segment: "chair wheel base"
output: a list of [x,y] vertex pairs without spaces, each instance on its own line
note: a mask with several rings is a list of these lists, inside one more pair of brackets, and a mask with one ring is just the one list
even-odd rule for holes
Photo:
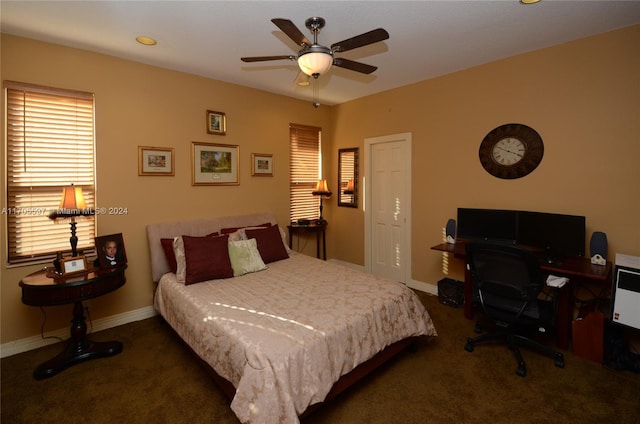
[[467,343],[465,344],[464,349],[469,352],[473,352],[474,350],[474,345],[472,339],[468,339]]
[[565,364],[564,363],[564,358],[562,353],[556,353],[555,357],[554,358],[554,365],[559,368],[564,368]]

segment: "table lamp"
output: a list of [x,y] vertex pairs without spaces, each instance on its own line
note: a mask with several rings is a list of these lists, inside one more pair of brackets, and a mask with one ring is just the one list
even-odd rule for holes
[[354,180],[349,178],[346,189],[342,192],[344,192],[344,194],[353,195],[354,193]]
[[76,216],[89,216],[94,215],[95,211],[91,208],[87,208],[83,195],[81,187],[77,187],[72,184],[69,186],[63,187],[62,196],[58,209],[53,211],[49,214],[49,218],[55,221],[59,219],[65,219],[70,218],[71,235],[70,242],[73,257],[77,256],[77,247],[78,239],[76,235]]
[[319,224],[323,224],[327,222],[323,218],[323,198],[329,198],[332,193],[328,188],[326,180],[320,179],[317,183],[315,190],[311,192],[315,196],[320,196],[320,208],[319,206],[320,215],[318,221]]

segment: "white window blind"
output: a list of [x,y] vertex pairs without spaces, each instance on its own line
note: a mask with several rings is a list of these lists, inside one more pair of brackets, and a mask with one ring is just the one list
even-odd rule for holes
[[[58,89],[6,81],[6,113],[7,203],[4,211],[7,221],[8,262],[12,264],[43,259],[53,258],[56,251],[70,251],[70,229],[69,220],[53,221],[47,217],[50,211],[58,208],[62,195],[62,188],[73,184],[82,188],[88,209],[95,207],[94,158],[94,97],[92,93]],[[78,250],[94,247],[95,216],[77,218]]]
[[313,219],[319,217],[319,198],[310,194],[315,188],[320,175],[321,143],[321,128],[294,124],[290,124],[290,220],[294,221],[301,218]]

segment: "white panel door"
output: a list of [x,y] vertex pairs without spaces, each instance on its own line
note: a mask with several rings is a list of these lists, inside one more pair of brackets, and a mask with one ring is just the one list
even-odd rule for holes
[[368,175],[368,210],[364,216],[368,216],[370,273],[406,283],[410,276],[410,204],[409,200],[410,186],[410,145],[405,138],[389,137],[373,139],[367,139],[375,141],[370,144],[370,163]]

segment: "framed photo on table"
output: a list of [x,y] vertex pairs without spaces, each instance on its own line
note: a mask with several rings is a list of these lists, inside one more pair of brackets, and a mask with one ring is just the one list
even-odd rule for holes
[[192,185],[239,185],[239,146],[233,145],[192,142]]
[[224,112],[220,112],[208,110],[206,111],[207,125],[207,134],[226,135],[226,116]]
[[127,262],[126,252],[124,243],[122,233],[118,233],[104,236],[95,237],[95,245],[100,268],[108,268],[119,265],[126,264]]
[[269,154],[252,153],[251,157],[252,161],[252,176],[273,176],[273,155]]
[[153,175],[164,176],[174,176],[174,148],[167,148],[143,146],[138,146],[138,176],[145,176]]
[[84,257],[83,255],[80,256],[65,258],[60,260],[60,274],[65,275],[71,275],[79,273],[84,273],[88,271],[88,267],[85,255]]

